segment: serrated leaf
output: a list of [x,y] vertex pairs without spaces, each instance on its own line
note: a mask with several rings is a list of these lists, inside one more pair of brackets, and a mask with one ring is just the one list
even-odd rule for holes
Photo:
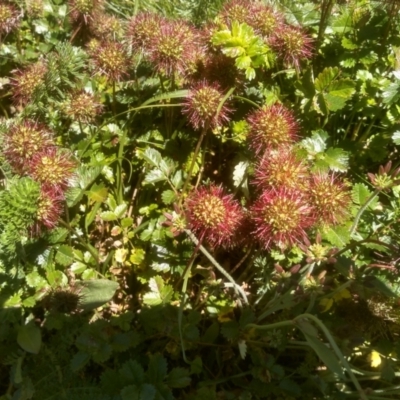
[[[154,385],[145,383],[145,384],[142,385],[140,393],[140,400],[153,400],[155,397],[157,393],[157,391]],[[158,398],[160,398],[159,395]]]
[[[135,385],[128,385],[122,389],[120,393],[121,395],[121,399],[124,400],[140,400],[140,389]],[[154,395],[152,399],[151,397],[150,400],[154,399]]]
[[349,39],[345,37],[343,37],[341,42],[343,47],[344,48],[349,50],[353,50],[358,48],[358,45],[354,43]]
[[68,283],[68,279],[66,275],[62,272],[58,270],[50,270],[46,271],[46,276],[47,280],[52,287],[61,286],[66,286]]
[[168,177],[174,172],[175,168],[174,162],[172,160],[163,158],[159,165],[159,168],[163,173],[166,177]]
[[165,382],[169,387],[174,388],[183,388],[189,385],[191,381],[191,379],[189,376],[189,372],[187,369],[178,367],[177,368],[173,368],[168,375]]
[[81,262],[74,262],[70,267],[70,269],[73,273],[78,275],[81,274],[86,270],[87,266],[87,265]]
[[153,169],[147,173],[143,181],[143,184],[153,184],[157,182],[164,181],[167,179],[165,175],[161,170],[157,169]]
[[397,131],[393,133],[392,137],[391,137],[393,141],[396,145],[400,145],[400,131]]
[[90,355],[84,352],[77,352],[72,358],[70,363],[70,367],[72,371],[76,372],[82,369],[90,360]]
[[400,80],[396,82],[392,83],[383,91],[382,95],[384,104],[391,104],[395,103],[398,99],[400,94]]
[[143,249],[139,248],[134,248],[136,249],[133,249],[131,254],[129,258],[129,260],[132,264],[139,265],[144,261],[145,257],[145,252]]
[[313,154],[315,154],[323,152],[326,148],[326,141],[328,137],[328,133],[322,130],[317,130],[319,131],[314,131],[312,137],[310,138],[303,139],[301,142],[301,146],[306,149],[308,153]]
[[235,321],[229,321],[222,324],[221,325],[221,334],[226,338],[229,340],[234,340],[238,338],[239,336],[239,324]]
[[351,196],[354,203],[358,205],[364,205],[369,197],[370,197],[372,193],[366,185],[362,183],[356,183],[353,187],[352,189]]
[[134,384],[138,386],[141,386],[144,381],[144,371],[142,367],[137,361],[133,360],[130,360],[125,363],[124,363],[122,367],[119,371],[119,374],[126,384]]
[[73,248],[67,245],[63,245],[59,247],[59,248],[56,255],[56,262],[63,266],[70,266],[74,261]]
[[334,226],[336,227],[328,226],[330,227],[325,227],[323,230],[323,238],[325,239],[334,246],[339,247],[337,248],[342,248],[347,245],[350,241],[350,231],[348,226]]
[[82,287],[80,291],[81,300],[80,304],[84,310],[91,310],[99,307],[111,300],[115,293],[119,285],[118,283],[107,279],[95,279],[91,280],[83,281],[77,283],[76,285]]
[[149,286],[151,291],[147,293],[143,296],[143,301],[145,304],[155,306],[163,303],[167,303],[171,300],[173,293],[173,289],[171,285],[165,285],[163,280],[161,276],[157,276],[150,279],[149,282]]
[[178,170],[174,175],[171,180],[172,185],[173,184],[176,189],[181,189],[179,188],[183,185],[182,172],[181,170]]
[[105,211],[100,213],[100,218],[105,221],[113,221],[118,219],[117,215],[112,211]]
[[37,271],[33,271],[25,276],[26,282],[29,287],[37,289],[37,290],[49,285],[48,284],[47,282]]
[[177,198],[177,197],[174,191],[170,190],[166,190],[162,193],[161,197],[163,202],[167,205],[172,204]]
[[17,342],[22,349],[29,353],[38,354],[42,343],[42,339],[41,332],[40,328],[32,321],[27,324],[22,326],[18,329],[17,338]]
[[333,171],[339,172],[343,172],[347,171],[348,167],[348,162],[349,158],[348,153],[341,149],[337,148],[330,148],[324,153],[319,155],[315,163],[315,168],[321,170],[329,169]]
[[105,202],[108,196],[108,189],[103,185],[105,184],[94,184],[86,193],[90,201],[95,202]]
[[167,374],[167,362],[165,358],[160,354],[156,354],[152,356],[151,356],[147,372],[146,374],[148,379],[150,382],[155,384],[159,383],[163,381]]
[[127,209],[127,204],[123,203],[123,204],[118,205],[113,211],[118,218],[122,218]]
[[156,150],[149,147],[143,152],[142,150],[137,150],[137,154],[139,158],[143,159],[149,164],[153,166],[158,168],[162,160],[162,157],[161,153]]
[[316,91],[321,92],[327,91],[332,82],[339,76],[339,68],[335,67],[334,68],[330,67],[326,67],[321,73],[319,73],[315,80],[314,84]]
[[247,352],[247,345],[245,340],[239,340],[238,345],[240,355],[242,359],[245,359]]
[[246,173],[248,165],[249,167],[249,162],[247,161],[241,161],[234,167],[233,178],[234,186],[238,187],[243,183]]

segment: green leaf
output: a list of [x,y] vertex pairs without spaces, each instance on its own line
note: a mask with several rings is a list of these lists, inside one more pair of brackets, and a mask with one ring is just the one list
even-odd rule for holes
[[358,45],[354,43],[349,39],[345,37],[343,37],[341,42],[343,47],[344,48],[349,50],[353,50],[358,48]]
[[144,304],[153,306],[158,305],[163,303],[167,303],[171,300],[173,293],[173,288],[169,285],[165,285],[163,280],[161,276],[157,276],[150,279],[149,282],[149,286],[151,291],[147,293],[143,296],[143,300]]
[[353,202],[358,205],[364,205],[369,197],[373,194],[372,193],[366,185],[362,183],[357,183],[353,186],[351,194]]
[[348,168],[348,162],[349,158],[348,153],[341,149],[337,148],[329,148],[325,153],[321,153],[316,157],[315,168],[322,171],[329,169],[338,172],[346,172]]
[[234,185],[236,188],[243,184],[244,180],[246,176],[247,169],[249,165],[249,161],[241,161],[234,167],[233,178]]
[[400,81],[395,81],[397,82],[392,83],[383,91],[382,95],[384,104],[390,104],[388,105],[395,103],[399,99],[400,93]]
[[153,184],[157,182],[165,181],[167,178],[163,172],[159,169],[153,169],[147,173],[143,181],[143,184]]
[[32,321],[27,324],[22,326],[18,329],[17,338],[17,342],[22,349],[29,353],[38,354],[41,346],[42,341],[41,332],[40,328]]
[[107,279],[95,279],[93,280],[83,281],[77,282],[77,287],[81,286],[83,288],[80,292],[81,298],[81,305],[84,310],[91,310],[99,307],[111,300],[115,293],[119,285],[118,283]]
[[128,217],[121,219],[121,227],[123,228],[127,228],[132,227],[133,223],[133,218],[129,217]]
[[63,266],[70,266],[74,261],[73,248],[67,245],[63,245],[59,247],[59,248],[56,255],[56,262],[62,265]]
[[101,213],[100,214],[100,218],[105,221],[113,221],[118,219],[117,215],[112,211],[105,211]]
[[[310,346],[315,352],[321,360],[327,367],[329,369],[336,374],[342,379],[344,379],[344,375],[341,367],[335,355],[325,344],[320,341],[317,337],[308,335],[307,333],[303,331],[305,337]],[[298,329],[302,330],[300,325]]]
[[[135,385],[128,385],[122,389],[120,393],[121,395],[121,399],[124,400],[141,400],[140,393],[140,389]],[[153,400],[154,396],[152,397],[150,397],[149,400]]]
[[325,151],[326,147],[326,140],[327,140],[329,136],[327,132],[322,130],[316,130],[318,131],[313,131],[312,137],[310,138],[303,139],[301,142],[301,146],[306,149],[309,154],[313,155]]
[[127,204],[123,203],[123,204],[118,205],[113,211],[117,217],[118,218],[122,218],[127,209]]
[[108,196],[108,189],[102,183],[100,184],[93,184],[90,190],[86,192],[87,195],[90,201],[95,202],[105,202]]
[[25,277],[27,285],[32,288],[39,289],[41,289],[49,285],[45,279],[36,271],[33,271],[30,273]]
[[322,72],[318,74],[317,78],[315,78],[315,80],[314,84],[316,91],[320,92],[324,92],[328,90],[331,84],[339,75],[339,68],[335,67],[334,68],[330,67],[326,67]]
[[165,358],[160,354],[156,354],[152,356],[151,356],[147,372],[146,374],[148,379],[150,382],[155,384],[159,383],[163,381],[167,374],[167,362]]
[[156,150],[149,147],[143,152],[142,150],[137,150],[137,156],[142,159],[143,159],[149,164],[154,167],[158,168],[162,160],[162,156],[161,153]]
[[191,379],[189,376],[189,372],[188,370],[183,368],[177,367],[178,368],[173,368],[168,375],[165,382],[169,387],[174,388],[183,388],[189,385],[191,381]]
[[235,321],[232,320],[221,324],[221,332],[223,336],[229,340],[234,340],[238,338],[239,336],[239,324]]
[[322,232],[323,239],[324,238],[325,239],[334,246],[339,247],[337,248],[342,248],[348,244],[350,240],[350,230],[348,226],[347,225],[345,226],[339,226],[331,227],[333,226],[326,227],[325,226]]
[[400,145],[400,131],[397,131],[393,133],[392,137],[391,137],[393,141],[396,145]]
[[87,266],[87,265],[83,263],[78,261],[79,262],[74,262],[70,267],[70,269],[73,273],[78,275],[83,273],[86,270]]
[[84,352],[79,351],[79,352],[75,354],[72,358],[70,363],[70,367],[73,372],[76,372],[80,370],[86,365],[87,365],[90,360],[90,355]]
[[174,191],[170,190],[167,190],[163,192],[161,196],[163,202],[167,205],[172,204],[177,198],[177,197]]
[[141,386],[144,381],[144,372],[142,367],[137,361],[133,360],[128,360],[130,361],[125,362],[120,370],[119,370],[121,378],[123,379],[126,385],[129,384],[134,384],[138,386]]
[[239,340],[238,345],[240,355],[242,359],[245,359],[247,352],[247,344],[245,340]]
[[[150,400],[154,399],[157,393],[157,391],[154,385],[145,383],[145,384],[142,385],[140,395],[140,400]],[[161,399],[160,395],[156,397],[159,399]]]
[[62,272],[58,270],[48,270],[46,273],[46,277],[50,285],[50,286],[54,287],[59,286],[66,286],[68,283],[68,279],[66,275]]

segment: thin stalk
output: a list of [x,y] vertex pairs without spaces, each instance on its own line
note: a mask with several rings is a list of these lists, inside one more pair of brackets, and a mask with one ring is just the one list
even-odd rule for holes
[[183,186],[182,193],[181,202],[182,202],[184,194],[190,181],[195,163],[202,144],[208,130],[208,124],[204,126],[199,139],[196,146],[190,166],[188,172],[186,179]]
[[278,323],[268,325],[264,325],[250,324],[246,325],[245,329],[251,329],[268,330],[290,326],[295,326],[299,320],[304,319],[309,319],[313,321],[319,328],[323,332],[331,347],[334,352],[346,370],[350,378],[358,392],[361,399],[364,400],[368,400],[368,398],[362,389],[358,381],[353,372],[351,367],[334,340],[331,334],[324,324],[318,318],[311,314],[304,313],[291,320],[278,322]]
[[[237,295],[242,297],[245,304],[248,305],[249,303],[246,295],[244,291],[235,281],[232,277],[215,259],[200,243],[194,234],[189,230],[185,228],[185,232],[188,236],[199,249],[208,259],[216,268],[219,272],[227,278],[229,282],[231,282],[234,289]],[[241,306],[241,303],[239,299],[239,306]]]
[[362,215],[367,208],[371,203],[375,197],[379,194],[381,190],[377,189],[368,197],[368,198],[365,203],[360,209],[357,214],[355,218],[352,226],[350,229],[350,237],[352,236],[357,228],[359,221]]

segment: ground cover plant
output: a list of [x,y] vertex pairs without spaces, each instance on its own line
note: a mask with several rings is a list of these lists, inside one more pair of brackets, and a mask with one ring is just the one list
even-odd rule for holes
[[396,0],[249,1],[241,0],[108,1],[102,0],[0,0],[0,400],[57,399],[79,400],[326,399],[396,399],[400,393],[400,279],[398,275],[400,220],[400,60],[400,2]]

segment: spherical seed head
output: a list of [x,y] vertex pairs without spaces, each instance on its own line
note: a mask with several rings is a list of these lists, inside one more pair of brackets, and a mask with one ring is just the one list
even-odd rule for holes
[[242,86],[245,81],[244,75],[235,65],[235,60],[221,53],[214,53],[210,51],[207,55],[201,59],[197,66],[197,71],[193,74],[193,78],[199,80],[203,79],[211,83],[215,83],[224,90],[227,90],[233,86],[238,87]]
[[63,211],[63,205],[64,197],[62,193],[55,187],[47,185],[42,185],[41,192],[38,204],[37,217],[36,216],[37,221],[33,229],[34,234],[38,235],[42,232],[43,228],[48,229],[52,229],[56,227]]
[[161,25],[167,21],[159,15],[152,13],[142,12],[139,13],[129,21],[128,29],[127,35],[132,45],[133,49],[138,50],[142,50],[145,52],[149,52],[151,43],[159,34]]
[[276,148],[293,143],[298,129],[295,118],[291,111],[282,105],[278,104],[270,106],[264,106],[263,108],[253,111],[247,118],[250,128],[249,141],[250,139],[250,145],[257,155],[267,150]]
[[255,170],[255,175],[254,182],[259,188],[264,190],[269,187],[283,187],[300,190],[307,190],[307,187],[309,175],[309,170],[308,166],[304,161],[299,159],[292,147],[282,147],[268,152],[267,152],[259,162]]
[[79,310],[82,297],[76,289],[72,288],[61,288],[55,290],[50,293],[48,301],[48,305],[51,311],[65,313],[69,314]]
[[67,150],[53,146],[46,148],[40,152],[36,153],[29,164],[29,174],[34,179],[44,185],[51,186],[62,192],[68,187],[68,181],[73,175],[76,164],[72,158],[72,154]]
[[44,8],[43,0],[27,0],[26,3],[27,8],[27,12],[30,17],[35,18],[42,16]]
[[47,71],[47,68],[44,62],[39,61],[22,70],[18,70],[14,71],[14,77],[12,78],[13,94],[13,98],[16,104],[23,106],[33,100],[34,96],[38,93],[40,89],[44,84],[45,75]]
[[283,24],[284,20],[284,17],[270,6],[262,3],[255,2],[251,4],[248,14],[247,23],[254,28],[255,32],[264,37],[268,39],[271,36],[275,35],[277,30],[279,30]]
[[239,203],[234,200],[232,196],[226,195],[221,187],[213,185],[206,187],[202,187],[192,192],[188,197],[186,201],[186,206],[188,214],[189,227],[199,238],[200,240],[204,239],[209,244],[214,247],[218,246],[229,247],[233,244],[232,240],[236,231],[241,223],[243,215]]
[[89,24],[90,31],[94,36],[103,40],[105,39],[109,40],[116,39],[122,39],[124,33],[124,29],[121,20],[112,15],[108,15],[102,12],[97,12],[93,17]]
[[312,55],[312,45],[313,41],[311,37],[304,32],[302,28],[288,25],[282,25],[282,28],[277,33],[273,40],[270,44],[276,49],[278,53],[283,59],[284,63],[288,66],[293,66],[298,69],[299,69],[301,59],[309,59]]
[[188,118],[192,126],[196,129],[207,127],[212,129],[223,124],[229,120],[228,115],[232,110],[224,103],[219,113],[217,114],[218,107],[223,98],[223,94],[220,90],[218,84],[209,84],[203,80],[202,82],[195,84],[190,91],[188,96],[185,100],[185,104],[182,111]]
[[28,164],[34,155],[46,148],[53,145],[53,137],[50,131],[43,125],[31,120],[26,120],[12,126],[9,131],[5,134],[4,141],[4,148],[3,153],[6,159],[16,173],[23,175],[26,171]]
[[263,248],[269,249],[273,244],[282,248],[303,242],[307,237],[305,229],[309,228],[315,221],[312,207],[308,203],[304,194],[300,192],[281,187],[269,189],[263,192],[260,197],[251,209],[252,217],[255,228],[253,233]]
[[73,120],[82,123],[88,124],[94,122],[97,116],[102,112],[103,106],[97,99],[94,95],[81,90],[76,92],[71,95],[69,99],[66,103],[64,109],[65,114]]
[[9,4],[5,3],[0,3],[0,35],[9,33],[9,32],[18,27],[21,15],[20,15],[15,7]]
[[187,74],[188,65],[192,65],[194,52],[193,49],[197,44],[198,39],[195,31],[190,25],[182,21],[164,21],[160,27],[158,33],[153,37],[149,46],[149,53],[148,57],[153,64],[157,71],[170,77],[173,73],[177,72],[183,75]]
[[73,23],[84,23],[85,25],[89,24],[90,20],[92,20],[95,13],[101,10],[103,6],[102,1],[98,0],[69,0],[70,18]]
[[314,207],[319,222],[323,224],[334,225],[343,222],[349,215],[349,209],[351,202],[350,188],[333,173],[316,173],[311,176],[310,186],[309,188],[310,202]]
[[236,21],[240,23],[247,23],[249,15],[249,1],[243,0],[233,0],[226,3],[223,8],[220,14],[219,14],[223,21],[228,25],[232,24],[233,21]]
[[100,74],[106,76],[109,81],[116,82],[120,81],[123,77],[128,75],[129,61],[127,53],[125,48],[122,44],[115,41],[103,41],[97,48],[95,52],[91,53],[95,69],[97,69]]

